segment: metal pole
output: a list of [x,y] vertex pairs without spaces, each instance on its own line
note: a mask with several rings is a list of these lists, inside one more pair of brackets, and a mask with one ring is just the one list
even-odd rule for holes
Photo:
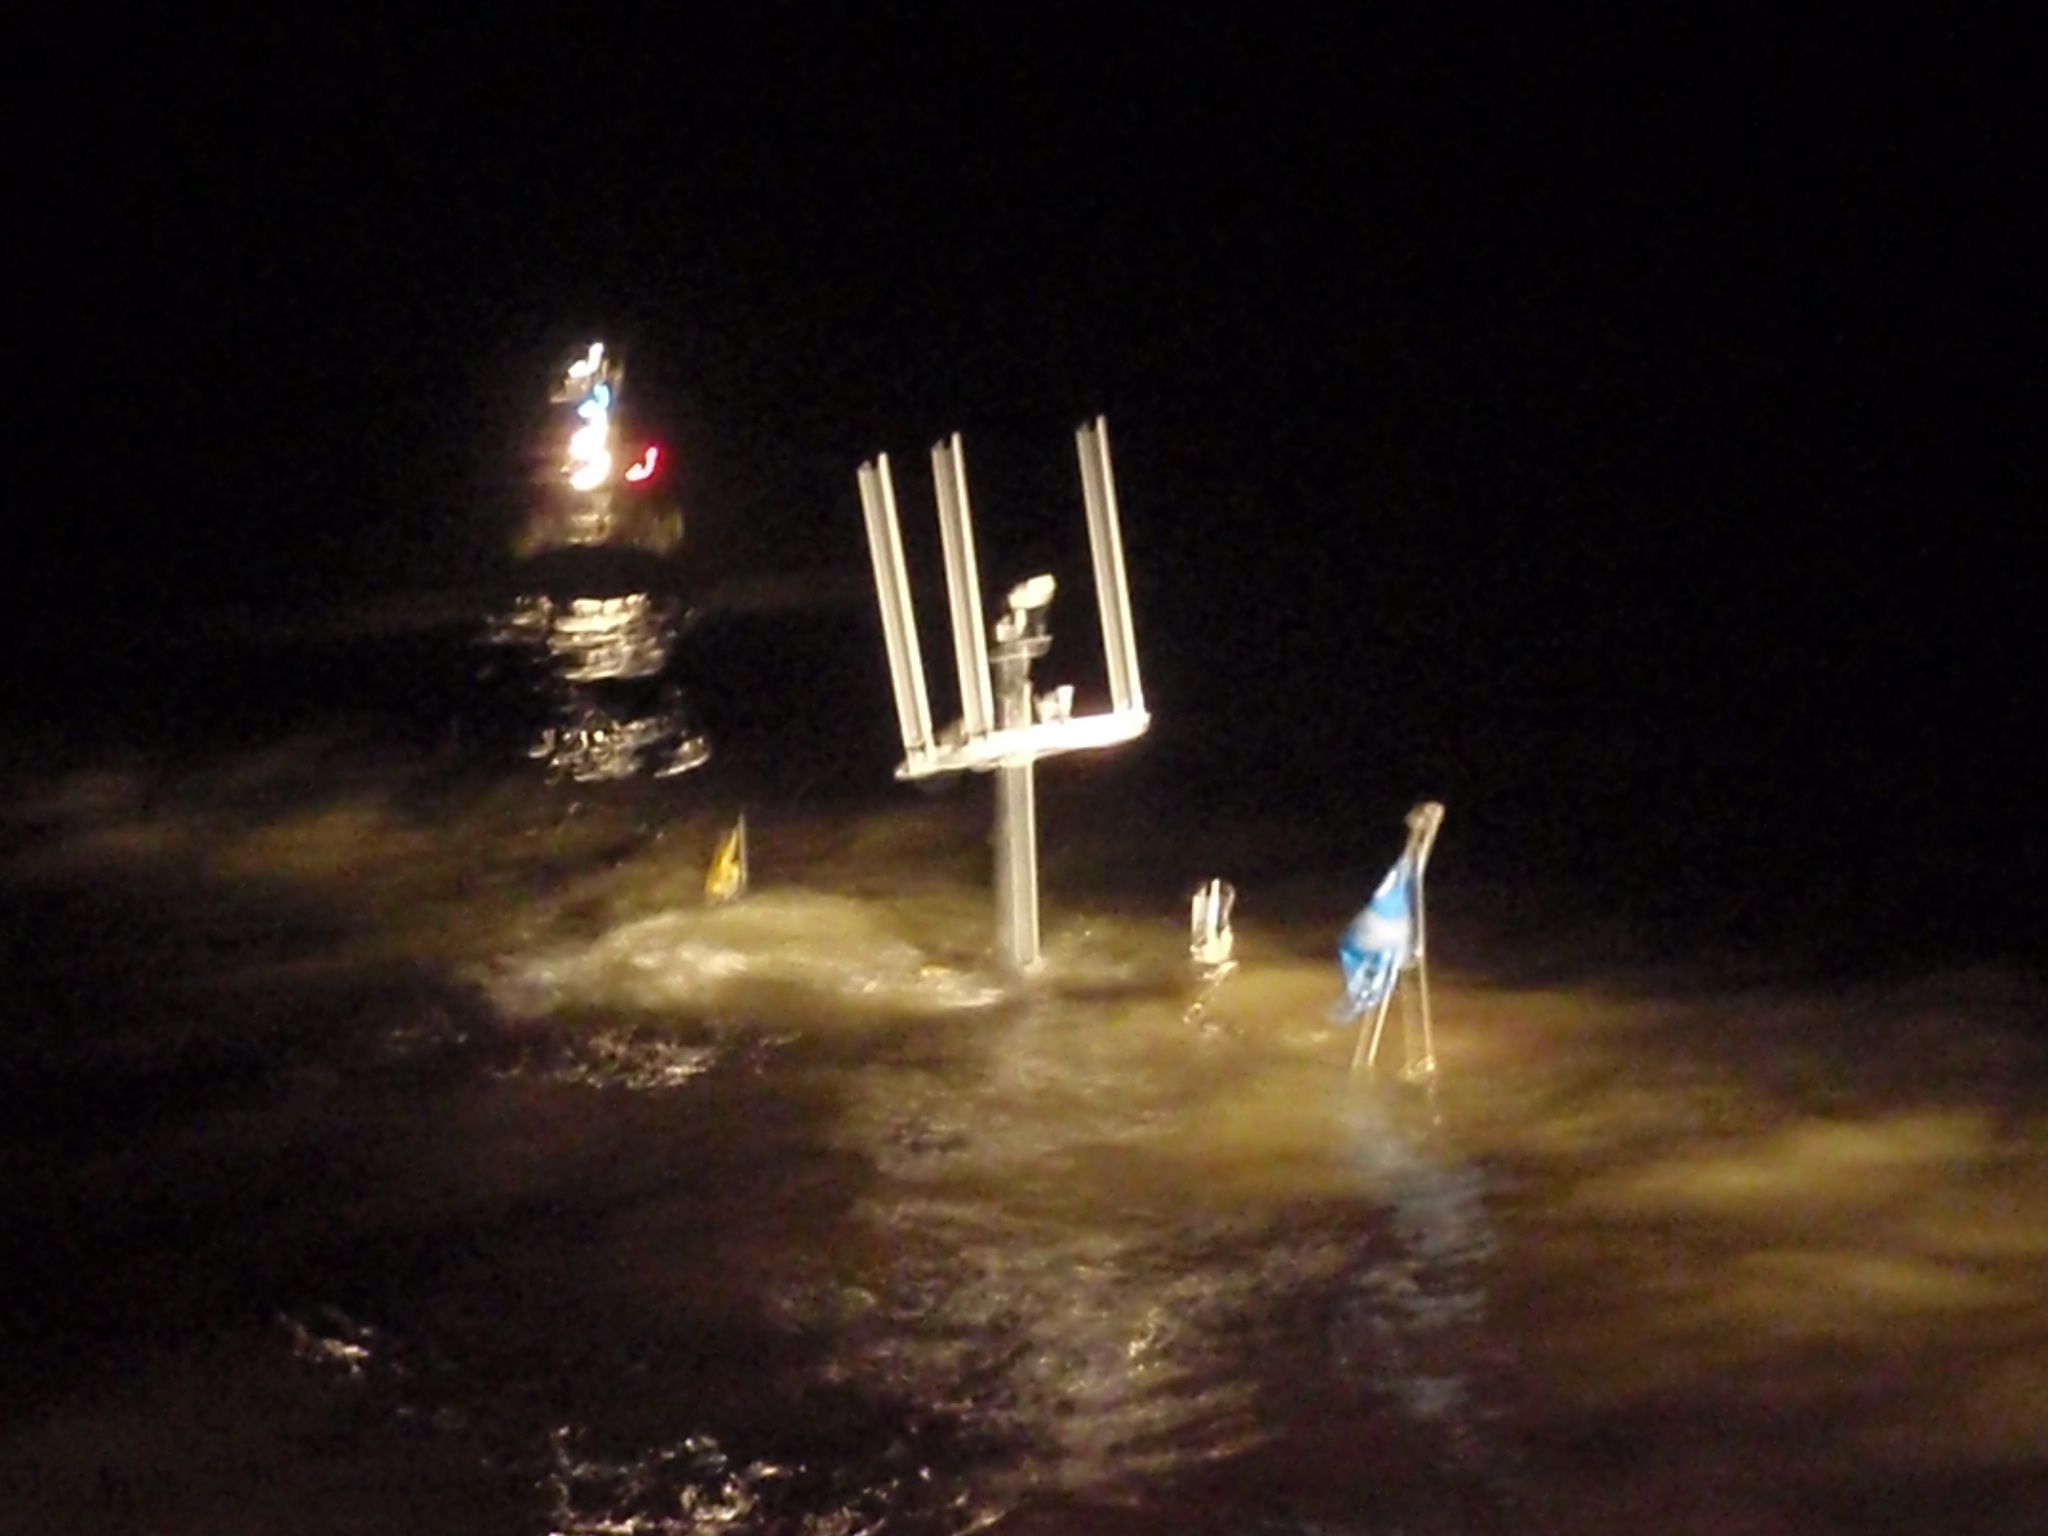
[[997,768],[997,819],[995,843],[999,938],[1006,961],[1020,971],[1035,966],[1041,958],[1039,915],[1034,766],[1027,762]]
[[[996,769],[996,818],[993,838],[998,939],[1004,958],[1013,969],[1024,970],[1036,965],[1041,956],[1034,761],[1003,764]],[[995,662],[999,726],[1006,730],[1031,723],[1030,647],[1022,642],[998,646]]]
[[1115,712],[1143,711],[1145,706],[1137,658],[1105,417],[1077,429],[1076,438],[1095,581],[1104,640],[1108,680]]
[[1433,1075],[1436,1070],[1428,977],[1428,965],[1426,955],[1419,954],[1415,966],[1415,977],[1419,991],[1420,1010],[1422,1030],[1422,1051],[1420,1057],[1416,1057],[1411,1044],[1406,1047],[1408,1059],[1403,1074],[1412,1080]]
[[934,445],[930,453],[938,505],[964,728],[969,741],[988,735],[992,725],[989,672],[976,557],[960,436],[956,432],[949,440]]
[[1411,1046],[1405,1047],[1408,1058],[1403,1073],[1412,1079],[1434,1075],[1436,1069],[1428,973],[1426,918],[1426,873],[1431,854],[1445,814],[1443,804],[1431,801],[1412,808],[1408,818],[1415,849],[1414,919],[1415,929],[1412,965],[1418,989],[1422,1029],[1422,1054],[1418,1061]]
[[1354,1073],[1362,1061],[1369,1068],[1375,1064],[1387,1012],[1392,1000],[1393,992],[1399,985],[1398,974],[1395,981],[1382,996],[1378,1004],[1373,1024],[1369,1033],[1361,1027],[1351,1064],[1351,1069]]
[[888,456],[882,453],[872,465],[861,465],[858,477],[894,694],[907,761],[914,763],[931,752],[933,735],[922,661],[904,558]]

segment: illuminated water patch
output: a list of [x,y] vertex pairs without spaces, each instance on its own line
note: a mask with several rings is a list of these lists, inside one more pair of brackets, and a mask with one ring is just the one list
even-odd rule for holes
[[947,1014],[993,1007],[1010,993],[992,974],[939,960],[892,925],[886,907],[852,898],[785,888],[756,894],[743,902],[668,911],[622,924],[587,944],[566,945],[508,959],[485,982],[496,1005],[513,1018],[532,1017],[573,1006],[698,1015],[725,1010],[766,1017],[831,1010],[856,1017]]

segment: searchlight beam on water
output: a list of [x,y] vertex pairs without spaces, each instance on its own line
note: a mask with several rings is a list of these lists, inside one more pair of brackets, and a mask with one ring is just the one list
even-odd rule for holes
[[1076,430],[1076,441],[1111,701],[1108,712],[1073,716],[1071,685],[1033,696],[1030,667],[1052,644],[1045,620],[1057,586],[1051,575],[1036,575],[1011,589],[990,641],[984,630],[981,590],[960,436],[956,433],[931,449],[962,717],[956,727],[935,733],[904,557],[888,455],[860,465],[858,477],[904,755],[896,776],[910,780],[966,770],[997,775],[995,890],[999,947],[1006,961],[1023,971],[1041,959],[1034,768],[1039,757],[1111,746],[1139,738],[1150,727],[1139,672],[1106,424],[1100,417]]

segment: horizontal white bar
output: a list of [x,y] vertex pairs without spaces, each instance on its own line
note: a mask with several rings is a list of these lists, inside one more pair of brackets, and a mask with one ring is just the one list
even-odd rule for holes
[[1121,711],[1039,723],[1024,727],[992,731],[983,737],[935,747],[931,753],[898,766],[896,777],[910,781],[947,772],[982,771],[1072,751],[1101,749],[1134,740],[1149,729],[1150,715],[1142,711]]

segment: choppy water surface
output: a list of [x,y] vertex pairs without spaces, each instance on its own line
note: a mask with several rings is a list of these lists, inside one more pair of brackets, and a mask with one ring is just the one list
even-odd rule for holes
[[621,780],[640,776],[671,777],[697,769],[710,759],[711,747],[675,672],[675,653],[688,614],[680,598],[638,591],[556,597],[544,592],[523,593],[509,602],[485,627],[486,673],[501,669],[515,673],[515,685],[539,699],[541,718],[530,724],[524,752],[555,776],[585,783]]
[[[1376,873],[1303,869],[1283,892],[1243,881],[1239,969],[1213,984],[1188,967],[1178,868],[1108,806],[1043,774],[1045,836],[1086,835],[1087,852],[1048,859],[1046,973],[1018,988],[987,965],[986,784],[937,800],[885,787],[865,806],[748,803],[755,888],[735,905],[705,903],[702,867],[739,797],[711,773],[590,784],[310,739],[169,762],[22,765],[6,834],[13,1113],[5,1148],[14,1385],[0,1426],[1,1527],[26,1531],[668,1533],[2032,1530],[2048,1487],[2048,1197],[2037,996],[2002,970],[1953,970],[1867,990],[1604,964],[1596,942],[1567,981],[1512,987],[1514,930],[1488,891],[1459,891],[1453,836],[1436,875],[1438,1084],[1349,1078],[1329,943]],[[1286,829],[1192,829],[1215,838],[1216,871]]]

